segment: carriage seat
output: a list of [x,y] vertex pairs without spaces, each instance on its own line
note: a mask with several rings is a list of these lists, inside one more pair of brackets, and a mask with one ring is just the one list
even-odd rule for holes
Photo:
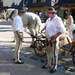
[[69,50],[72,44],[67,44],[65,45],[64,45],[61,47]]
[[73,30],[72,33],[73,37],[73,41],[70,43],[64,45],[61,47],[69,50],[72,45],[75,45],[75,30]]
[[61,34],[59,37],[59,41],[63,40],[67,37],[69,37],[69,35],[65,33],[66,34]]

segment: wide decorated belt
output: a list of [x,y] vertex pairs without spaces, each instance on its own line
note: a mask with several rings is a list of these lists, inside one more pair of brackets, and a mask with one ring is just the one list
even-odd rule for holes
[[49,42],[47,38],[46,41],[46,46],[50,45],[52,48],[53,44],[56,44],[58,42],[55,40],[49,40]]

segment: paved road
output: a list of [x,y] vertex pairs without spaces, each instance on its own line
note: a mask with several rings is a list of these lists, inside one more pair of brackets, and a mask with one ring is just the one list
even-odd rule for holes
[[[35,54],[34,49],[29,47],[31,43],[31,38],[29,34],[28,36],[28,34],[24,32],[24,40],[25,42],[23,44],[23,49],[21,51],[21,56],[23,59],[24,62],[25,60],[25,64],[23,65],[16,65],[16,68],[15,67],[14,69],[15,65],[12,60],[14,49],[15,45],[16,44],[12,42],[14,38],[14,37],[11,24],[10,22],[0,22],[0,56],[1,54],[0,59],[1,59],[0,66],[0,68],[1,66],[0,71],[2,67],[3,71],[4,72],[0,73],[1,74],[14,75],[14,72],[15,74],[16,75],[20,75],[18,74],[24,75],[24,74],[27,75],[36,75],[34,74],[39,75],[48,75],[48,74],[50,75],[49,70],[50,69],[44,70],[41,68],[46,62],[46,55],[43,57],[39,57]],[[72,61],[72,57],[71,55],[67,56],[60,56],[60,53],[59,55],[58,70],[56,73],[56,74],[61,75],[59,74],[64,75],[70,74],[68,75],[74,75],[75,70],[75,66],[74,66]],[[18,69],[16,73],[15,72],[16,70],[17,69]],[[22,72],[20,73],[19,73],[17,72]],[[5,62],[5,67],[4,65]],[[11,69],[13,68],[14,70]],[[22,73],[23,71],[23,74],[21,74]],[[8,70],[9,68],[9,72]]]

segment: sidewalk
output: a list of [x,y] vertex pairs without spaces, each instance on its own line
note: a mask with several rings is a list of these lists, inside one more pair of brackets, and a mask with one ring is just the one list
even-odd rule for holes
[[[67,75],[65,74],[60,73],[57,71],[58,72],[51,74],[50,72],[49,74],[49,69],[44,69],[40,68],[43,66],[37,64],[37,62],[35,61],[30,60],[24,57],[23,59],[23,56],[21,56],[23,61],[24,61],[24,64],[14,64],[13,57],[13,53],[6,50],[1,50],[0,48],[0,75]],[[34,64],[34,62],[35,62],[35,63]]]
[[[15,45],[16,44],[12,42],[14,38],[14,37],[11,24],[9,23],[11,22],[0,22],[0,75],[51,75],[51,73],[49,73],[49,69],[44,69],[40,68],[46,63],[39,62],[42,60],[46,60],[46,56],[42,57],[38,57],[34,51],[34,49],[29,47],[31,43],[31,39],[30,35],[29,35],[26,33],[24,33],[24,40],[25,42],[23,44],[23,49],[21,51],[21,57],[23,58],[24,64],[14,64],[14,61],[12,60],[13,58],[13,54],[15,53],[13,53]],[[73,68],[73,67],[75,68],[74,64],[73,66],[72,58],[70,57],[64,56],[66,57],[61,58],[59,62],[58,63],[58,69],[56,73],[53,73],[53,75],[75,75],[74,73],[75,71],[74,72],[70,71],[66,70],[68,69],[64,70],[63,68],[67,66],[69,68]]]

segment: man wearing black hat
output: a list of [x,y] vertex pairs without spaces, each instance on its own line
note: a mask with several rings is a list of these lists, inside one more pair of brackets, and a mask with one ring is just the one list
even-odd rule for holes
[[13,27],[14,35],[16,40],[16,44],[15,49],[14,56],[13,60],[15,60],[15,64],[23,64],[24,62],[20,60],[19,56],[20,52],[20,51],[22,48],[22,42],[24,42],[23,39],[23,32],[24,30],[22,21],[21,16],[23,16],[25,13],[27,11],[22,8],[19,8],[18,11],[18,15],[15,16],[13,22]]
[[[58,53],[58,47],[59,39],[59,35],[66,32],[66,30],[60,17],[59,18],[56,14],[55,15],[56,11],[53,7],[50,7],[47,11],[47,12],[49,16],[49,17],[46,22],[45,27],[41,30],[41,34],[44,29],[45,31],[45,33],[47,37],[46,40],[46,48],[47,60],[47,64],[41,68],[47,69],[45,68],[51,68],[50,71],[50,73],[54,73],[57,69]],[[53,66],[51,63],[51,62],[53,62]],[[53,61],[52,60],[53,57]]]

